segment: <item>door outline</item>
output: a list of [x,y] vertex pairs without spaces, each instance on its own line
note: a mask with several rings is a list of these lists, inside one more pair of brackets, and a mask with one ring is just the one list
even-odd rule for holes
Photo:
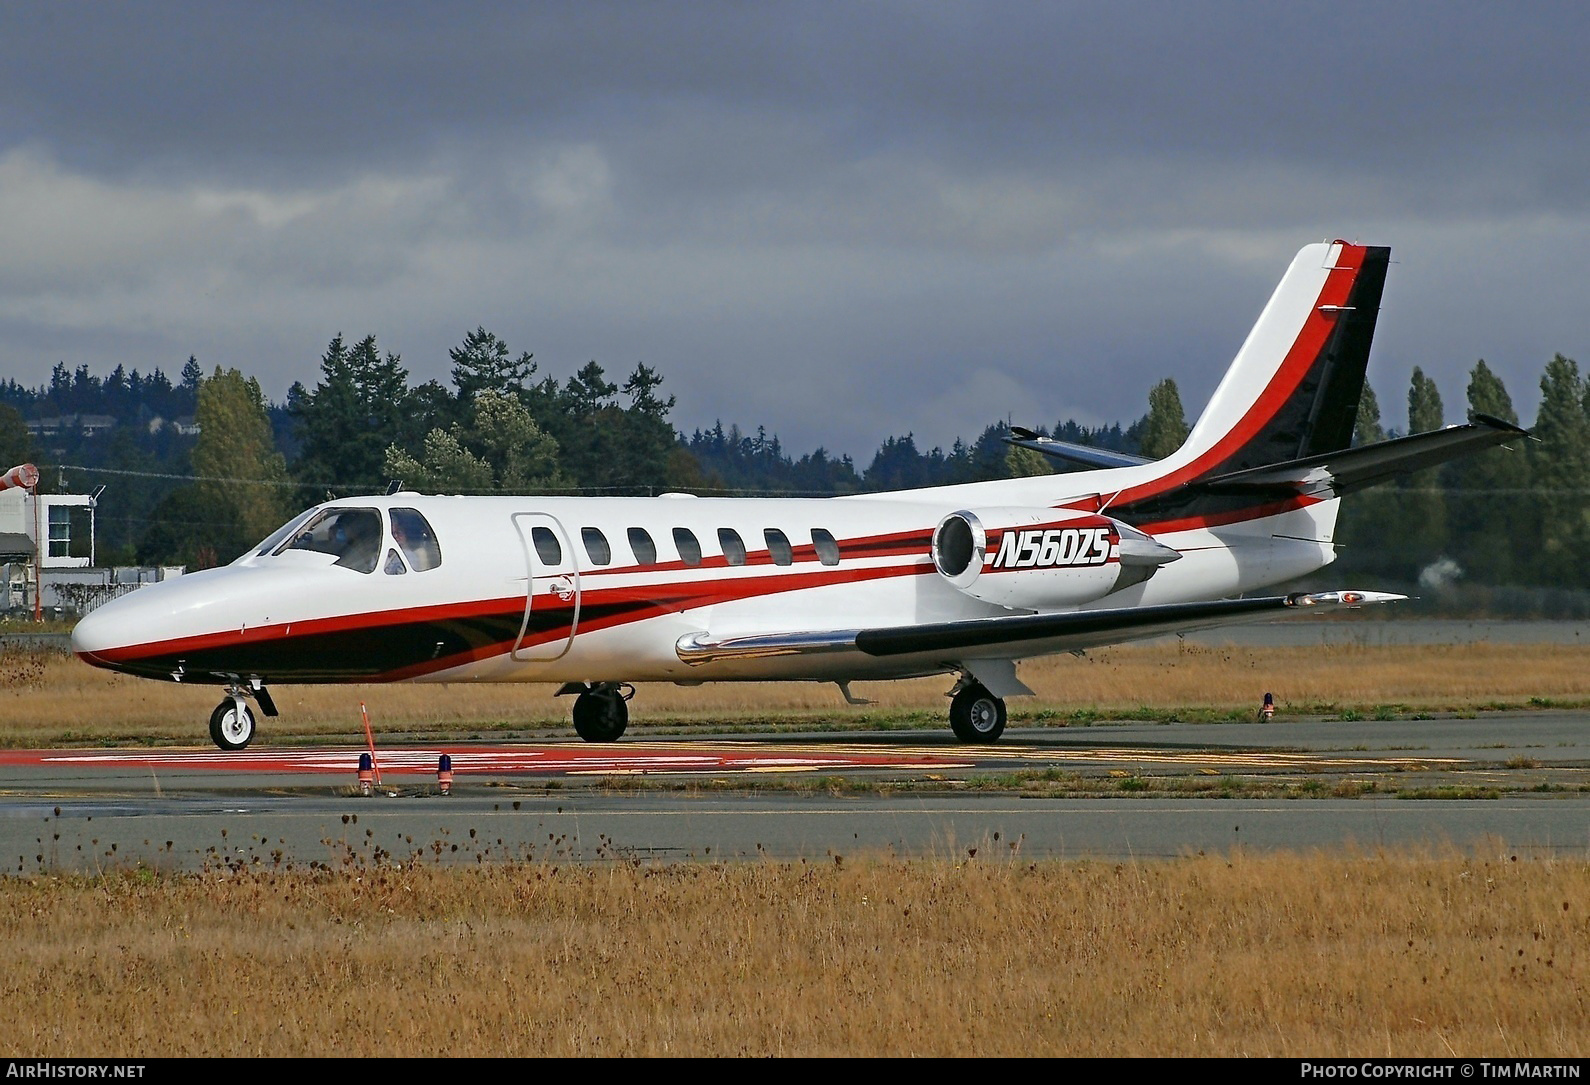
[[[569,651],[578,626],[581,608],[579,560],[569,534],[555,517],[544,513],[514,513],[513,520],[521,541],[527,571],[525,607],[520,629],[511,654],[512,660],[526,662],[548,662],[560,659]],[[567,638],[524,646],[539,586],[542,597],[560,593],[559,587],[571,593],[573,606]],[[544,567],[536,551],[531,534],[533,527],[546,527],[555,534],[566,557],[566,569]]]

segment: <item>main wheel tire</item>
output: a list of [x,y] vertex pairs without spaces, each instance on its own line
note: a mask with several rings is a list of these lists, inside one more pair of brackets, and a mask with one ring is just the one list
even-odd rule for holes
[[215,745],[224,751],[233,752],[242,750],[248,746],[255,734],[255,718],[247,704],[228,698],[220,703],[212,713],[209,721],[211,738]]
[[608,690],[588,690],[577,697],[572,710],[573,724],[580,737],[587,742],[602,743],[618,741],[627,728],[627,704],[616,689]]
[[1007,715],[1004,702],[978,683],[964,689],[953,698],[950,711],[950,724],[955,735],[961,742],[971,744],[991,744],[998,740],[1005,728]]

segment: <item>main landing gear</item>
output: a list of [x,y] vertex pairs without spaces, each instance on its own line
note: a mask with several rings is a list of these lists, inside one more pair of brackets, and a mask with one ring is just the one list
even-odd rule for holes
[[1002,699],[994,695],[980,683],[963,679],[952,692],[950,715],[950,726],[957,739],[966,744],[992,744],[999,738],[1006,726],[1006,706]]
[[615,742],[625,733],[628,720],[627,702],[634,696],[635,688],[628,683],[600,682],[585,686],[578,694],[572,710],[573,724],[576,731],[584,741],[596,743]]
[[229,752],[240,751],[249,745],[256,733],[255,716],[246,699],[250,695],[255,697],[265,715],[275,717],[278,713],[267,689],[255,679],[247,687],[238,682],[227,686],[227,697],[212,711],[209,722],[209,731],[212,741],[219,749]]

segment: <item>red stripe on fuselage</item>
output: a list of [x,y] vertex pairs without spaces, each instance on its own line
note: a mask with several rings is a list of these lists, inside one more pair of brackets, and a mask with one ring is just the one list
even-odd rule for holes
[[[629,603],[633,609],[577,621],[576,634],[607,629],[685,610],[820,587],[934,572],[931,562],[924,556],[916,562],[883,567],[849,568],[830,567],[812,571],[675,583],[622,585],[580,592],[581,611]],[[134,664],[141,660],[345,632],[364,632],[391,626],[506,616],[517,617],[524,613],[524,596],[342,615],[128,646],[84,654],[88,662],[111,668]],[[532,614],[564,613],[561,622],[524,638],[497,642],[420,664],[350,681],[389,681],[433,673],[521,649],[567,639],[576,617],[573,598],[565,602],[553,596],[535,598]]]

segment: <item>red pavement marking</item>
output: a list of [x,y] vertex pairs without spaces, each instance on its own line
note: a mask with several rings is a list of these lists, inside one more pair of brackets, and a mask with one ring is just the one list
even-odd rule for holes
[[[967,760],[913,752],[826,750],[789,746],[647,746],[639,745],[606,746],[583,744],[391,748],[378,751],[382,774],[435,774],[441,753],[450,755],[454,774],[632,774],[730,772],[802,772],[856,768],[950,768],[970,765]],[[355,774],[361,750],[352,748],[284,748],[229,753],[217,750],[170,749],[140,750],[0,750],[0,765],[92,769],[184,769],[235,772]]]

